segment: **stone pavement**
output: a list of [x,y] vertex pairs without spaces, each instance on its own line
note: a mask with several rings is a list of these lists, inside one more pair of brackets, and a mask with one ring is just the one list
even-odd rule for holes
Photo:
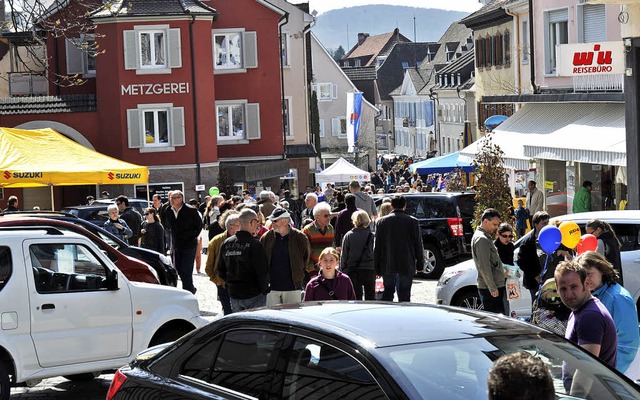
[[[71,382],[61,377],[47,379],[32,388],[21,387],[12,389],[11,399],[31,399],[35,400],[46,399],[91,400],[104,400],[114,373],[106,373],[89,382]],[[209,315],[222,315],[222,309],[220,304],[217,300],[216,286],[210,282],[204,271],[206,256],[203,255],[201,273],[197,274],[194,268],[194,284],[198,290],[196,295],[201,311]],[[412,288],[412,302],[435,304],[435,292],[437,280],[414,280]]]

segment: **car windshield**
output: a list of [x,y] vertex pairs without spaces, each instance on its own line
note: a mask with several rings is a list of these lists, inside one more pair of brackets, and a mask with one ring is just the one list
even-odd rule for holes
[[[491,336],[399,346],[378,349],[381,361],[393,377],[406,390],[409,397],[413,399],[456,399],[460,398],[484,400],[488,398],[487,380],[489,371],[494,361],[502,355],[519,351],[524,351],[544,361],[549,367],[553,376],[557,399],[637,399],[640,392],[625,380],[571,344],[554,335],[532,335],[516,334],[514,335]],[[571,391],[571,381],[577,369],[590,380],[584,386],[590,386],[588,393],[579,393]]]

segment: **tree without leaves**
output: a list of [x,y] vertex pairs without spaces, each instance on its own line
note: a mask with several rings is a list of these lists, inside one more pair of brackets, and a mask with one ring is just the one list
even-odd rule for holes
[[476,193],[475,197],[476,201],[476,206],[474,214],[474,227],[480,226],[481,216],[485,209],[490,208],[494,208],[500,213],[502,222],[507,222],[513,224],[513,218],[512,201],[508,184],[506,178],[507,174],[504,165],[504,153],[499,146],[492,143],[492,134],[488,133],[482,140],[482,145],[475,156],[473,163],[476,170],[474,174],[475,178]]
[[221,193],[224,193],[230,196],[237,195],[237,189],[232,178],[230,173],[228,169],[224,167],[220,167],[219,171],[218,180],[216,185]]
[[[71,86],[84,84],[88,81],[79,74],[69,74],[60,73],[49,67],[54,58],[46,52],[47,40],[62,38],[69,39],[70,44],[75,46],[83,53],[91,57],[95,57],[103,52],[96,43],[97,36],[94,32],[95,26],[89,18],[91,12],[101,7],[108,8],[114,3],[110,1],[104,2],[97,0],[56,0],[52,1],[40,0],[27,1],[21,0],[4,0],[6,12],[6,18],[2,26],[2,31],[6,33],[22,33],[23,41],[18,50],[13,52],[15,59],[12,72],[23,72],[43,75],[51,82],[60,86]],[[86,35],[92,35],[94,40],[79,40]]]

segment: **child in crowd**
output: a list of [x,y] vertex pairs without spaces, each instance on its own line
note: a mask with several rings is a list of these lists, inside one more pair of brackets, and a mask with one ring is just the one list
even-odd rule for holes
[[327,247],[320,254],[318,264],[320,268],[318,275],[310,280],[305,289],[304,297],[303,301],[338,300],[355,300],[355,292],[350,278],[345,274],[335,269],[339,264],[340,256],[335,248]]

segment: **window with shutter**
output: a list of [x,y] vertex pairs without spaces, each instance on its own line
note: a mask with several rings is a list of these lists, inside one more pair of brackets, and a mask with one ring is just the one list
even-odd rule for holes
[[605,4],[586,4],[578,8],[582,12],[581,26],[582,24],[581,34],[581,41],[584,43],[591,43],[605,41],[607,40],[606,29],[605,8]]
[[331,87],[331,98],[333,99],[337,99],[338,97],[338,88],[337,84],[332,84]]
[[568,44],[568,9],[566,8],[546,12],[543,14],[544,18],[543,19],[545,27],[544,33],[545,65],[545,72],[549,74],[555,74],[556,70],[556,46],[560,44]]
[[314,86],[316,86],[317,90],[316,90],[318,101],[328,101],[332,100],[333,91],[331,83],[318,83]]
[[294,136],[292,125],[293,120],[292,111],[292,97],[288,96],[284,98],[283,109],[283,113],[284,131],[286,137],[290,137]]
[[332,125],[331,136],[334,137],[338,137],[340,134],[340,128],[341,130],[340,123],[340,118],[333,118],[331,119]]
[[244,62],[243,67],[249,69],[258,67],[258,58],[257,49],[258,51],[257,42],[257,32],[244,32],[243,37],[244,41],[243,48]]
[[252,140],[259,139],[261,138],[260,121],[260,110],[259,103],[250,103],[246,105],[247,121],[247,139]]
[[[216,29],[212,30],[213,42],[214,72],[219,73],[225,73],[244,72],[249,69],[258,67],[257,36],[257,32],[247,32],[239,28],[235,29]],[[288,39],[284,41],[288,43]]]
[[170,103],[163,104],[141,104],[135,109],[127,109],[128,140],[129,148],[138,148],[142,151],[173,151],[176,146],[185,146],[184,107],[175,107]]
[[503,37],[504,47],[503,45],[504,51],[504,63],[507,67],[510,66],[510,55],[511,47],[510,34],[509,30],[506,30]]
[[133,30],[123,32],[124,63],[127,70],[136,70],[137,75],[150,74],[166,74],[171,73],[171,68],[178,68],[182,67],[181,51],[180,29],[176,28],[170,29],[168,25],[145,25],[143,26],[134,26]]

